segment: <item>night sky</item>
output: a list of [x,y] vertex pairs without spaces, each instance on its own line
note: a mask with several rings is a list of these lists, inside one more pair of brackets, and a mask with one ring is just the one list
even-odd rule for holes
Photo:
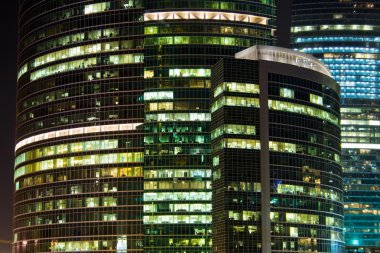
[[[12,213],[13,191],[13,180],[14,138],[15,107],[16,87],[16,75],[17,31],[17,4],[18,0],[8,0],[4,6],[0,18],[0,30],[2,34],[0,42],[1,43],[0,78],[0,164],[1,175],[0,173],[0,240],[12,240]],[[278,18],[279,22],[278,41],[278,46],[289,47],[289,41],[290,9],[291,0],[277,0],[279,9]],[[11,249],[0,244],[0,253],[10,253]]]

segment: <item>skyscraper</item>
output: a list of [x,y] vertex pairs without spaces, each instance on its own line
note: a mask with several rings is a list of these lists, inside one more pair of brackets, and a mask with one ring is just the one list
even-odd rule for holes
[[105,1],[51,0],[20,0],[16,155],[15,164],[14,246],[15,252],[108,251],[127,252],[161,252],[166,251],[211,252],[211,191],[209,94],[211,66],[222,57],[256,44],[272,45],[275,41],[275,0],[247,1],[164,1],[114,0]]
[[341,86],[342,114],[342,145],[343,151],[342,162],[344,174],[344,189],[345,239],[348,252],[364,252],[366,246],[371,253],[369,247],[380,249],[380,197],[380,178],[380,64],[380,1],[376,0],[364,1],[342,0],[338,1],[330,0],[321,1],[293,0],[292,40],[293,48],[313,55],[320,59],[329,67],[334,78]]
[[143,170],[143,129],[139,128],[143,122],[143,64],[144,60],[143,37],[142,3],[138,1],[76,1],[72,0],[26,1],[21,0],[20,5],[17,112],[17,129],[15,173],[14,238],[14,252],[56,252],[63,251],[74,252],[83,251],[94,252],[111,250],[121,252],[141,252],[143,247],[142,210]]
[[163,252],[211,252],[212,241],[211,236],[211,199],[212,195],[210,157],[210,126],[211,116],[209,106],[209,95],[211,68],[218,60],[224,56],[233,54],[252,45],[261,44],[270,45],[274,44],[275,16],[275,1],[175,1],[156,0],[146,1],[144,17],[145,24],[144,93],[145,112],[144,137],[145,150],[144,173],[144,210],[145,240],[144,249],[146,253]]
[[218,62],[212,70],[211,105],[212,118],[211,122],[213,189],[213,252],[220,253],[238,252],[244,253],[263,252],[319,252],[342,253],[344,248],[343,239],[342,172],[340,162],[340,117],[339,86],[332,78],[326,66],[313,57],[302,53],[287,49],[267,46],[256,46],[235,54],[235,58],[226,58]]

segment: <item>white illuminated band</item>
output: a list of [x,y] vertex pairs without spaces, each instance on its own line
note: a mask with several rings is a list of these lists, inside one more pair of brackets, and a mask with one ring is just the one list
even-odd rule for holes
[[316,58],[308,54],[300,52],[285,48],[269,46],[263,46],[254,46],[246,49],[235,54],[235,58],[240,59],[258,60],[262,60],[283,63],[310,69],[321,73],[330,77],[332,77],[330,71],[326,65],[322,62]]
[[376,120],[341,120],[341,125],[361,125],[376,126],[380,126],[380,121]]
[[144,13],[144,21],[170,20],[189,19],[212,20],[232,21],[239,22],[254,23],[256,24],[267,25],[269,18],[265,17],[258,16],[245,14],[225,12],[198,11],[173,11],[169,12],[162,12]]
[[88,134],[106,132],[112,132],[129,131],[134,130],[143,123],[133,123],[131,124],[118,124],[108,125],[94,126],[74,128],[55,131],[53,131],[33,136],[27,138],[17,143],[15,148],[15,152],[22,147],[36,142],[52,139],[58,138],[66,136],[71,136],[84,134]]
[[342,143],[342,148],[345,149],[373,149],[380,150],[380,144],[362,143]]

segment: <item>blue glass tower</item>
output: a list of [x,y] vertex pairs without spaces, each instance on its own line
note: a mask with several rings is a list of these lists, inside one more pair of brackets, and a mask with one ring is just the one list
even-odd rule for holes
[[380,123],[380,1],[376,0],[363,1],[347,0],[326,0],[322,1],[294,0],[293,5],[292,36],[293,49],[312,54],[323,61],[329,67],[334,78],[341,85],[342,115],[342,163],[344,172],[345,208],[345,237],[347,252],[375,252],[374,250],[380,248],[380,187]]

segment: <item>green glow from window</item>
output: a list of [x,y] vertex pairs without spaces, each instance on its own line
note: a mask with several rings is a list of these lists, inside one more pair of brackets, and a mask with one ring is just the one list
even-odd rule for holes
[[222,140],[223,144],[223,148],[227,148],[246,149],[252,149],[259,150],[260,148],[260,140],[246,139],[228,138],[226,138]]
[[[40,69],[31,73],[30,80],[33,81],[41,78],[60,73],[74,70],[83,69],[99,65],[105,64],[107,63],[102,63],[94,57],[92,58],[87,58],[79,60],[72,61],[59,64]],[[143,63],[143,54],[124,54],[122,55],[113,55],[108,57],[108,64],[124,64]]]
[[286,213],[286,220],[287,222],[291,222],[307,224],[319,224],[319,216],[317,215],[306,214],[298,213]]
[[110,2],[101,2],[103,3],[99,3],[93,4],[85,5],[84,14],[92,14],[102,12],[109,10],[110,6]]
[[15,166],[23,162],[43,157],[55,155],[86,151],[101,150],[110,149],[114,149],[118,147],[118,140],[97,140],[93,141],[90,141],[74,143],[64,144],[36,149],[29,151],[18,156],[15,161]]
[[248,135],[255,135],[256,133],[256,128],[255,126],[247,125],[227,124],[220,126],[212,131],[211,134],[211,138],[214,139],[224,134],[229,134]]
[[158,27],[156,26],[147,26],[149,27],[144,27],[144,34],[148,35],[153,34],[157,34],[158,32]]
[[320,96],[314,94],[310,94],[310,102],[320,105],[323,105],[323,98]]
[[178,121],[211,121],[211,114],[207,113],[159,113],[157,114],[146,114],[146,121],[149,122],[153,122]]
[[292,89],[284,88],[280,88],[280,96],[286,98],[294,98],[294,90]]
[[123,47],[127,47],[127,44],[131,44],[131,41],[120,41],[115,42],[107,42],[101,43],[91,44],[65,49],[47,54],[36,58],[30,61],[26,64],[22,66],[19,72],[18,77],[20,77],[28,71],[40,66],[63,59],[80,56],[99,53],[116,51],[120,49],[119,44]]
[[214,101],[211,107],[211,111],[212,113],[216,111],[224,106],[231,106],[248,107],[252,107],[259,108],[260,104],[258,98],[241,97],[233,96],[224,96]]
[[328,121],[338,126],[339,126],[339,118],[331,113],[328,112],[321,109],[316,108],[299,104],[288,102],[272,100],[267,101],[269,105],[269,109],[283,111],[288,112],[297,113],[314,117],[324,120]]
[[169,77],[210,77],[211,75],[211,69],[170,69],[169,72]]
[[40,171],[56,169],[72,167],[80,166],[93,165],[106,164],[129,163],[139,163],[143,161],[143,152],[133,152],[129,153],[122,153],[100,154],[88,155],[68,157],[46,160],[25,165],[15,170],[14,179],[24,175]]
[[174,98],[174,92],[172,91],[156,91],[154,92],[145,92],[144,95],[144,101],[155,100],[170,100]]
[[[159,37],[147,38],[144,40],[145,46],[170,45],[186,45],[191,44],[212,45],[235,46],[249,47],[251,44],[249,39],[229,37],[204,36],[166,36],[164,37]],[[153,32],[152,30],[148,32]]]
[[284,152],[291,153],[296,153],[296,144],[290,143],[278,142],[270,141],[269,144],[269,150],[272,151]]
[[152,216],[148,215],[144,215],[144,224],[211,224],[212,219],[211,215],[158,215]]
[[226,91],[229,92],[236,92],[254,94],[259,94],[260,92],[260,88],[258,84],[243,83],[233,82],[224,82],[216,87],[214,91],[214,97],[216,97],[220,94]]
[[[338,193],[339,192],[334,192],[329,189],[323,189],[319,187],[311,187],[299,185],[279,184],[275,190],[275,193],[284,194],[290,194],[305,195],[313,197],[318,197],[328,199],[335,201],[341,201],[342,199],[342,194]],[[325,223],[327,224],[325,225],[331,225],[329,224]]]

